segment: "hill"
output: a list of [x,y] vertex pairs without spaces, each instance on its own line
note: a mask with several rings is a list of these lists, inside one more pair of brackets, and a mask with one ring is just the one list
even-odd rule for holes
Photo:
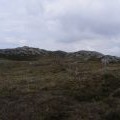
[[71,58],[71,57],[80,59],[81,60],[85,60],[83,61],[87,60],[85,61],[92,59],[96,59],[100,60],[104,58],[105,58],[110,62],[118,62],[120,61],[120,57],[113,56],[107,55],[105,55],[101,53],[94,51],[87,51],[83,50],[76,52],[72,52],[56,51],[49,51],[37,48],[30,47],[26,46],[22,46],[24,47],[20,47],[12,49],[0,49],[0,58],[5,58],[15,60],[30,60],[34,59],[33,60],[41,58],[39,57],[47,56],[51,56],[66,57]]
[[[80,51],[72,53],[69,53],[61,51],[50,51],[33,48],[27,47],[22,47],[20,48],[0,50],[0,120],[120,120],[120,65],[118,57],[108,56],[102,54],[97,52],[91,51]],[[102,67],[100,60],[105,57],[113,61],[106,67]]]

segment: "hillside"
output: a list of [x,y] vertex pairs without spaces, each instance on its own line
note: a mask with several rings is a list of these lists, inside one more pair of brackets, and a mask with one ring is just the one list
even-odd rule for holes
[[[118,57],[111,56],[107,56],[97,52],[91,51],[80,51],[72,53],[69,53],[61,51],[51,51],[43,50],[36,48],[23,47],[20,48],[0,50],[0,120],[120,120],[120,63]],[[106,67],[101,66],[101,59],[105,57],[110,60],[110,64]]]
[[72,52],[56,51],[49,51],[37,48],[30,47],[26,46],[22,46],[24,47],[20,47],[12,49],[0,49],[0,58],[5,58],[13,60],[36,60],[40,58],[41,57],[47,56],[51,56],[53,57],[55,56],[67,58],[77,58],[77,59],[85,61],[93,59],[101,61],[100,60],[104,58],[105,58],[110,62],[120,62],[120,57],[113,56],[109,55],[105,55],[101,53],[94,51],[87,51],[83,50],[76,52]]

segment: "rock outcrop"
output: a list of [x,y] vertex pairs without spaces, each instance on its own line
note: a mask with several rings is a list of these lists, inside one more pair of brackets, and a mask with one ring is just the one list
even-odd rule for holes
[[0,51],[0,55],[9,56],[16,55],[19,56],[17,55],[22,56],[30,56],[43,55],[47,54],[47,52],[48,51],[37,48],[34,48],[26,46],[22,47],[20,47],[13,49],[1,49]]

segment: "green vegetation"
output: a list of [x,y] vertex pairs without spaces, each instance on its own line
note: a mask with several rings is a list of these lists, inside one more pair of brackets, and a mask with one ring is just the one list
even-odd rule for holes
[[80,59],[55,57],[51,55],[51,56],[42,57],[36,60],[30,61],[20,61],[14,60],[0,59],[0,120],[120,120],[120,65],[119,63],[113,64],[113,63],[108,65],[107,68],[102,68],[99,60],[91,60],[87,62],[82,61],[78,60]]

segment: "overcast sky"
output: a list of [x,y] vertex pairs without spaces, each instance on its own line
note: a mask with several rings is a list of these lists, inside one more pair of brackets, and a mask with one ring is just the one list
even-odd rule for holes
[[0,0],[0,48],[8,48],[22,46],[27,46],[38,47],[43,49],[52,50],[78,51],[79,50],[89,50],[101,52],[105,54],[117,55],[120,56],[120,0]]

